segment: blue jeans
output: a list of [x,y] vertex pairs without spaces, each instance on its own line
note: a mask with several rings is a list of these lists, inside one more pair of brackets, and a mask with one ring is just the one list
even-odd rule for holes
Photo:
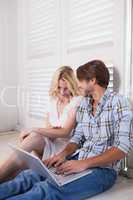
[[35,200],[82,200],[103,192],[112,187],[116,180],[117,176],[116,172],[112,169],[102,168],[94,168],[92,172],[92,173],[89,174],[79,179],[72,182],[61,187],[51,183],[45,178],[39,175],[33,171],[31,170],[26,170],[20,173],[17,177],[10,181],[0,184],[0,200]]

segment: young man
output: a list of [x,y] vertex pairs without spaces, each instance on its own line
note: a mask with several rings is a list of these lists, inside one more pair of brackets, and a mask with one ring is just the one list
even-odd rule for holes
[[[107,190],[115,183],[120,167],[120,160],[126,156],[130,150],[133,144],[133,131],[132,133],[133,118],[132,113],[129,108],[128,102],[125,97],[122,96],[115,93],[111,93],[107,88],[109,81],[109,73],[107,68],[103,62],[98,60],[94,60],[81,66],[77,69],[77,76],[79,83],[79,87],[86,95],[78,109],[76,118],[77,124],[70,142],[62,152],[47,160],[44,162],[49,166],[54,165],[57,169],[58,173],[69,174],[83,171],[90,168],[93,172],[81,178],[61,187],[56,186],[46,180],[30,170],[22,172],[13,180],[0,185],[0,199],[17,200],[29,200],[33,199],[39,200],[43,199],[52,200],[78,200],[85,199]],[[64,161],[69,157],[80,147],[82,147],[77,156],[70,158],[72,160]]]

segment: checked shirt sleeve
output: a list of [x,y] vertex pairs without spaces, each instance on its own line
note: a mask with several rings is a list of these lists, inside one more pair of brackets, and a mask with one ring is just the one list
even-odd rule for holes
[[124,97],[120,96],[115,103],[114,110],[113,109],[114,125],[114,145],[112,146],[116,147],[125,153],[128,154],[133,147],[133,113],[130,109],[129,103],[127,99]]
[[80,144],[83,138],[83,132],[82,127],[82,123],[78,122],[75,128],[73,133],[73,137],[70,139],[70,143],[73,143]]

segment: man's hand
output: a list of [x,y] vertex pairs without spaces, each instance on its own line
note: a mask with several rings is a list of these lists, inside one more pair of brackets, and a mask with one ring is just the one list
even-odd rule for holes
[[45,165],[49,168],[52,166],[57,167],[63,163],[65,162],[65,155],[63,153],[59,153],[59,154],[53,156],[48,159],[43,161]]
[[67,174],[77,173],[85,170],[89,168],[89,165],[87,161],[85,160],[69,160],[71,161],[67,161],[59,166],[58,168],[57,166],[57,172],[58,174],[62,174],[69,175]]

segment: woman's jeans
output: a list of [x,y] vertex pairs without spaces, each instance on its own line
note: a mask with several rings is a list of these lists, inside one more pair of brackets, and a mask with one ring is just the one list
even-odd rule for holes
[[88,198],[100,193],[101,193],[107,190],[113,186],[115,182],[117,177],[117,173],[112,169],[104,168],[94,168],[91,173],[63,186],[60,187],[52,183],[47,179],[39,175],[33,171],[31,170],[26,170],[20,173],[17,177],[10,181],[0,184],[0,200],[6,200],[4,199],[13,200],[80,200]]

